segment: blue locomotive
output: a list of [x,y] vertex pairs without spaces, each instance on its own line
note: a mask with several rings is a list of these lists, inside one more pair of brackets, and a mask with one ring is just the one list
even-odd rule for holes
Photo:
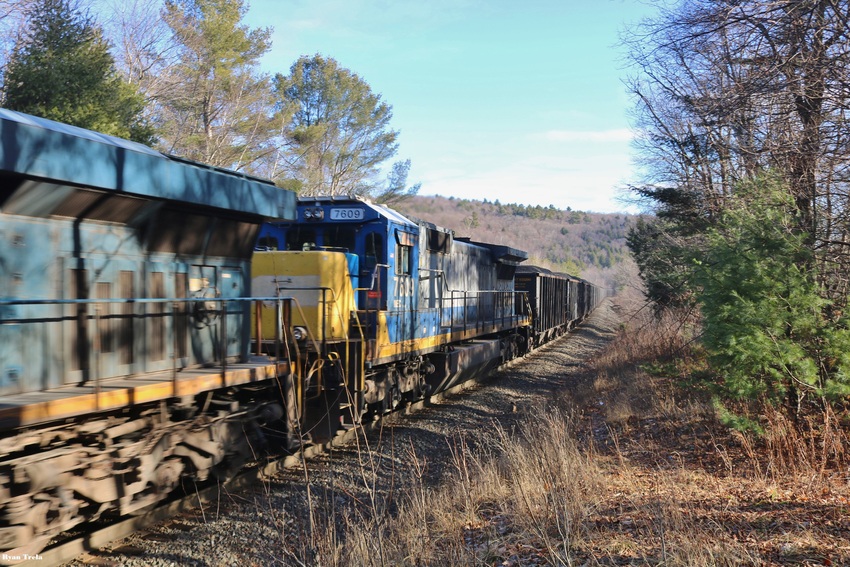
[[[303,400],[330,390],[343,399],[330,402],[332,409],[339,404],[350,411],[341,417],[355,423],[366,410],[388,411],[404,398],[416,398],[446,389],[459,381],[486,372],[523,351],[530,314],[523,299],[514,291],[513,280],[517,265],[527,258],[525,253],[506,246],[477,243],[455,238],[452,232],[426,222],[410,220],[391,210],[359,198],[300,198],[296,221],[267,224],[261,231],[253,263],[254,291],[261,295],[292,298],[292,325],[300,343],[304,367],[317,367],[316,379],[303,387]],[[265,337],[273,336],[276,317],[269,311],[261,326]],[[299,404],[297,414],[310,414]],[[326,385],[345,386],[333,390]]]
[[169,495],[183,482],[226,478],[262,446],[294,450],[361,423],[365,416],[389,411],[402,401],[422,398],[489,371],[567,329],[586,316],[601,298],[595,287],[575,278],[538,272],[538,278],[557,278],[569,283],[527,288],[517,271],[527,254],[513,248],[457,238],[453,232],[357,198],[296,197],[264,180],[171,157],[124,140],[0,109],[0,346],[0,552],[11,556],[35,553],[59,533],[96,518],[140,513]]

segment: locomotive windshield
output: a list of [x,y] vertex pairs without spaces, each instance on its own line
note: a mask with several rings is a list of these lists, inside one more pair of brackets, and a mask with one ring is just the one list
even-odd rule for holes
[[291,250],[296,251],[316,249],[317,245],[316,231],[312,228],[303,228],[297,225],[287,231],[286,236],[286,250]]
[[[384,251],[384,237],[378,232],[363,230],[363,225],[349,225],[313,226],[293,225],[286,230],[284,235],[280,238],[285,244],[283,249],[293,251],[326,250],[334,250],[358,254],[361,258],[361,266],[370,270],[383,261]],[[262,247],[270,249],[278,249],[278,238],[271,235],[266,235],[257,243]]]
[[326,227],[314,227],[306,228],[298,226],[289,229],[286,238],[286,250],[302,251],[315,250],[319,249],[352,252],[356,249],[356,228],[349,226],[342,226],[337,225]]
[[348,226],[333,225],[325,229],[321,246],[324,248],[331,248],[343,250],[347,252],[353,252],[355,249],[355,228]]

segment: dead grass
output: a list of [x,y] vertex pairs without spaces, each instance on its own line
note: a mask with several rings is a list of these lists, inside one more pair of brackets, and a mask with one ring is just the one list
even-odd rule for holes
[[[654,323],[634,318],[609,347],[598,355],[571,388],[543,407],[530,408],[516,427],[509,430],[494,422],[489,437],[472,451],[462,436],[446,440],[451,445],[451,468],[439,486],[431,486],[424,480],[427,463],[406,446],[414,468],[390,506],[385,495],[373,493],[361,512],[318,522],[325,530],[304,565],[655,565],[674,566],[765,565],[850,565],[850,495],[846,458],[847,432],[836,415],[819,416],[796,426],[774,411],[765,413],[768,434],[762,438],[732,432],[720,426],[710,405],[697,390],[682,387],[682,379],[698,361],[689,351],[687,332],[671,322]],[[363,459],[364,482],[369,484],[370,460]]]

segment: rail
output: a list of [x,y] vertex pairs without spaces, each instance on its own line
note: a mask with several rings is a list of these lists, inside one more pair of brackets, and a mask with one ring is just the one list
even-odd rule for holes
[[[320,339],[316,339],[316,331],[307,323],[305,327],[307,332],[306,341],[313,345],[314,352],[321,355],[315,362],[322,365],[327,357],[339,356],[330,352],[327,347],[329,340],[328,325],[334,318],[338,324],[341,333],[339,337],[345,344],[347,356],[350,337],[348,322],[349,317],[353,316],[356,323],[355,327],[359,330],[359,341],[364,341],[362,325],[356,312],[349,313],[348,305],[344,305],[333,288],[325,286],[287,286],[284,290],[289,293],[308,292],[317,292],[317,314],[321,327]],[[257,325],[255,333],[255,337],[258,348],[263,341],[262,328],[259,322],[261,314],[257,313]],[[318,376],[316,384],[318,390],[321,390],[322,373],[310,371],[307,376],[308,383],[314,374]],[[309,321],[300,305],[294,297],[290,297],[295,303],[299,311],[300,320],[305,322]],[[341,368],[344,380],[347,380],[345,369]],[[292,341],[297,349],[298,341]],[[281,327],[279,322],[276,328]],[[291,317],[286,319],[291,322]]]
[[[494,290],[473,291],[455,290],[449,290],[449,297],[445,299],[441,311],[441,316],[450,322],[451,329],[461,329],[466,332],[471,329],[480,330],[498,323],[504,325],[514,323],[517,317],[528,317],[530,309],[525,292]],[[445,301],[448,301],[448,315],[445,314]]]

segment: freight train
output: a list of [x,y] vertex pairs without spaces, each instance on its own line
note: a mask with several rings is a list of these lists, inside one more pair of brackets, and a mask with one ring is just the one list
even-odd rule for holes
[[0,424],[0,551],[8,556],[36,553],[57,535],[83,523],[144,512],[186,483],[225,479],[265,448],[293,451],[326,440],[404,402],[423,398],[485,373],[563,333],[587,316],[602,298],[601,290],[586,281],[536,268],[519,268],[527,254],[510,247],[470,241],[428,222],[414,220],[360,198],[298,198],[268,181],[164,155],[141,145],[86,130],[0,109]]

